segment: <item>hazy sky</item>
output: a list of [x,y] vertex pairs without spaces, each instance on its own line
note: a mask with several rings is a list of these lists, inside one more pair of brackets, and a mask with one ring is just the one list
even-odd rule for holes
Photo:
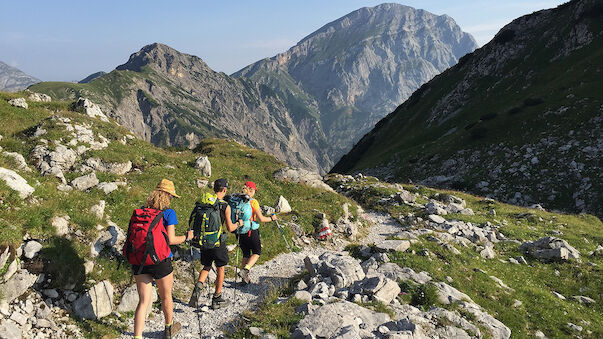
[[[362,7],[379,5],[385,1],[362,0],[246,1],[200,1],[145,1],[83,0],[76,1],[50,0],[0,0],[0,60],[44,81],[77,81],[96,71],[110,71],[127,61],[128,57],[145,45],[154,42],[164,43],[182,52],[199,56],[215,70],[230,74],[257,60],[285,51],[304,37],[327,23]],[[552,0],[485,0],[481,1],[459,0],[409,0],[396,2],[438,14],[448,14],[467,32],[472,34],[480,46],[488,42],[500,28],[515,18],[542,9],[555,7],[566,1]]]

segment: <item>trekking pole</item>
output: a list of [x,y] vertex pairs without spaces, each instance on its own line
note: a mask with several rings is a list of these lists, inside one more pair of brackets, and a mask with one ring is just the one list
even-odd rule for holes
[[292,252],[292,250],[288,242],[280,225],[277,220],[274,220],[284,240],[288,249],[289,249],[289,252]]
[[[237,230],[235,230],[235,236],[237,239],[237,246],[235,256],[235,273],[233,297],[233,304],[236,304],[237,281],[238,275],[238,255],[240,244],[240,238],[237,233],[236,233],[238,229],[238,225],[237,226]],[[235,215],[238,219],[239,215],[239,210],[235,210]],[[238,220],[237,219],[237,224],[238,224]]]

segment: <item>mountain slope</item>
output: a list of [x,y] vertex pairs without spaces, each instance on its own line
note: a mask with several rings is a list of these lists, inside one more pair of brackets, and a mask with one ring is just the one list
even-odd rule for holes
[[414,90],[437,74],[456,63],[459,58],[478,47],[473,38],[462,31],[448,15],[438,16],[428,12],[397,4],[383,4],[372,8],[362,8],[326,25],[304,38],[295,46],[283,53],[248,66],[232,75],[239,77],[245,77],[272,87],[284,100],[295,121],[316,120],[329,146],[329,159],[333,164],[365,133],[378,121],[409,96]]
[[88,83],[95,79],[96,79],[106,74],[108,74],[107,73],[103,71],[98,71],[100,72],[96,72],[79,81],[78,83]]
[[384,178],[419,181],[430,184],[489,194],[499,199],[520,204],[542,203],[545,207],[575,211],[589,211],[603,216],[601,157],[603,146],[602,130],[603,50],[603,5],[593,0],[571,1],[554,9],[541,11],[516,19],[501,30],[490,43],[461,59],[458,64],[424,85],[392,113],[382,120],[356,144],[354,148],[335,165],[332,172],[370,172]]
[[232,138],[251,146],[264,150],[293,165],[316,170],[321,167],[322,155],[315,153],[300,135],[281,100],[268,87],[242,79],[236,79],[212,70],[198,57],[178,52],[168,46],[156,43],[144,47],[138,52],[131,55],[128,61],[111,72],[86,84],[54,83],[40,83],[31,89],[62,99],[73,99],[79,96],[89,97],[101,106],[108,115],[114,118],[139,137],[159,146],[170,146],[181,145],[193,147],[203,138],[212,137]]
[[25,89],[26,88],[33,84],[40,82],[40,80],[33,77],[14,67],[12,67],[0,61],[0,91],[4,91],[13,92]]

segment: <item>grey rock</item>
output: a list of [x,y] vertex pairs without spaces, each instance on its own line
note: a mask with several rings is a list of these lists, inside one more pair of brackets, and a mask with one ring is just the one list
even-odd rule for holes
[[485,247],[480,253],[481,256],[486,259],[492,259],[496,256],[496,252],[495,252],[493,247],[490,242],[490,245],[485,246]]
[[437,215],[446,215],[447,213],[446,209],[440,204],[437,202],[433,200],[432,200],[425,204],[425,209],[428,214]]
[[88,158],[81,167],[80,171],[84,173],[89,171],[107,173],[119,175],[124,175],[128,173],[132,168],[132,162],[128,161],[124,163],[108,163],[99,158]]
[[312,294],[310,294],[310,292],[302,290],[301,291],[297,291],[291,296],[294,298],[304,301],[311,302],[312,300]]
[[375,245],[375,249],[378,251],[383,252],[403,252],[407,250],[410,246],[410,241],[406,240],[385,240]]
[[197,179],[196,182],[198,188],[203,188],[208,187],[209,181],[210,180],[202,179]]
[[583,327],[572,323],[570,323],[568,321],[567,325],[570,329],[576,332],[581,332],[583,331]]
[[287,200],[281,195],[280,195],[277,200],[277,201],[274,206],[276,213],[290,213],[292,210]]
[[[0,91],[12,92],[16,92],[25,89],[34,84],[40,82],[40,80],[33,77],[14,67],[8,65],[0,61]],[[11,338],[17,337],[16,335]]]
[[382,324],[389,321],[389,316],[383,313],[377,313],[350,302],[344,301],[325,305],[320,307],[312,314],[307,316],[298,323],[298,328],[307,327],[311,333],[317,337],[328,338],[334,337],[344,328],[350,325],[354,327],[361,337],[369,336]]
[[97,179],[96,175],[93,171],[92,173],[82,176],[76,178],[71,182],[71,186],[76,189],[82,191],[88,190],[89,189],[99,184],[99,180]]
[[268,215],[268,216],[276,213],[276,209],[270,206],[264,205],[262,206],[261,207],[262,212],[264,215]]
[[320,262],[318,265],[318,272],[324,277],[330,277],[336,288],[348,287],[356,281],[364,279],[365,273],[357,260],[349,256],[341,255],[327,252],[319,257]]
[[51,224],[55,229],[55,233],[58,237],[62,237],[68,234],[69,234],[69,220],[70,220],[69,216],[56,216],[51,219]]
[[291,335],[291,339],[314,339],[316,338],[309,328],[305,327],[297,327]]
[[317,309],[319,307],[309,302],[298,306],[295,310],[295,313],[298,314],[302,314],[306,315],[311,314]]
[[200,171],[201,175],[208,178],[211,177],[212,170],[211,167],[211,162],[210,162],[208,157],[206,156],[202,156],[198,158],[197,158],[195,162],[195,168]]
[[27,181],[21,176],[12,170],[0,167],[0,177],[6,184],[8,186],[13,190],[18,192],[20,198],[24,199],[28,197],[33,193],[35,189],[27,183]]
[[251,326],[253,327],[249,327],[249,332],[250,330],[251,335],[258,337],[262,335],[264,332],[261,328],[255,327]]
[[22,269],[18,271],[4,283],[0,284],[0,295],[3,300],[10,302],[17,298],[27,291],[37,280],[37,275],[31,274],[26,270]]
[[566,297],[559,293],[555,291],[550,292],[556,297],[562,300],[566,300]]
[[0,254],[0,268],[4,268],[4,267],[8,260],[10,256],[9,247],[7,246],[2,254]]
[[21,108],[28,109],[28,105],[25,99],[23,98],[16,98],[8,101],[9,104],[13,106]]
[[109,194],[118,189],[119,188],[117,184],[113,182],[102,182],[97,185],[97,189],[98,188],[104,192],[105,194]]
[[308,287],[304,280],[300,280],[295,286],[295,289],[298,290],[306,290]]
[[28,99],[29,101],[38,102],[50,102],[52,101],[51,97],[45,94],[39,93],[34,93],[36,92],[29,94]]
[[465,294],[459,291],[455,288],[445,283],[441,282],[433,282],[433,284],[438,290],[438,298],[441,303],[446,304],[451,304],[458,301],[467,301],[473,303],[471,298]]
[[[18,255],[17,255],[14,260],[10,263],[3,277],[3,281],[8,281],[8,279],[12,277],[17,271],[20,267],[19,263],[17,259],[20,256]],[[18,248],[21,249],[21,247]]]
[[43,294],[48,297],[52,299],[55,299],[59,297],[59,294],[56,289],[46,289],[42,291]]
[[329,191],[333,191],[333,189],[325,183],[323,182],[323,178],[317,173],[312,172],[305,169],[293,168],[289,167],[285,167],[278,170],[273,173],[273,176],[276,180],[286,182],[300,183],[311,187],[320,188]]
[[[139,299],[137,289],[135,283],[125,289],[121,297],[121,299],[117,307],[117,312],[126,312],[135,311],[137,307]],[[151,302],[147,310],[147,316],[151,312],[152,308],[152,304],[158,300],[158,295],[155,287],[151,287]]]
[[95,285],[73,303],[74,312],[78,317],[88,319],[98,319],[111,314],[113,303],[113,287],[109,281],[105,280],[105,281],[100,282]]
[[544,333],[541,331],[539,330],[534,333],[534,335],[535,337],[541,339],[545,339],[546,337]]
[[16,323],[22,326],[27,322],[27,317],[24,315],[18,312],[13,312],[10,317],[10,319],[14,321]]
[[27,172],[31,172],[32,171],[27,164],[24,157],[19,153],[13,152],[8,152],[4,151],[3,154],[8,157],[12,159],[13,159],[17,166],[17,169],[22,170]]
[[564,240],[554,237],[544,237],[532,242],[525,242],[520,245],[520,250],[533,256],[536,258],[546,260],[559,260],[563,261],[571,259],[578,259],[580,254],[575,248],[571,246]]
[[22,338],[22,332],[19,326],[15,322],[10,320],[5,319],[1,321],[0,328],[0,339],[9,339]]
[[589,297],[585,296],[572,296],[571,298],[579,303],[588,305],[595,304],[596,302],[595,300]]
[[416,196],[408,191],[407,190],[403,190],[401,191],[396,193],[394,197],[399,203],[403,203],[405,202],[412,203],[416,201]]
[[126,235],[122,229],[116,225],[110,225],[106,230],[102,232],[92,244],[91,249],[91,253],[93,257],[97,256],[105,247],[113,248],[113,250],[119,253],[122,247],[126,237]]
[[24,256],[29,259],[31,259],[37,255],[42,248],[43,246],[39,242],[32,240],[33,241],[28,241],[25,245],[23,250],[24,252]]
[[106,208],[106,203],[104,200],[100,200],[97,204],[93,205],[90,209],[90,213],[91,213],[97,217],[97,218],[102,220],[104,216],[105,206]]
[[442,223],[446,222],[446,219],[438,215],[430,214],[428,217],[429,220],[438,224],[442,224]]
[[82,109],[85,114],[93,118],[97,117],[101,120],[107,122],[110,120],[107,117],[102,111],[99,106],[89,100],[90,99],[79,97],[75,105],[76,109]]

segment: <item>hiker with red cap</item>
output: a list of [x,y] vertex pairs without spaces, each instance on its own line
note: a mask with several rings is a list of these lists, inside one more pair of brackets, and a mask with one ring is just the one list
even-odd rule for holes
[[238,238],[240,247],[243,253],[242,268],[239,272],[242,279],[246,284],[250,282],[249,271],[257,261],[261,253],[261,245],[259,227],[259,222],[268,222],[276,220],[276,215],[272,214],[269,218],[263,215],[258,201],[254,197],[257,190],[256,184],[252,181],[247,181],[242,188],[243,193],[248,195],[252,198],[249,202],[252,209],[251,224],[251,228],[247,231],[241,233],[237,231]]

